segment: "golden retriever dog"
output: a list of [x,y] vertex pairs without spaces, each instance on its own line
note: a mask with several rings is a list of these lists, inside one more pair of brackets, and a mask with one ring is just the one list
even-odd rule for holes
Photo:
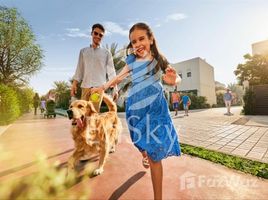
[[96,111],[91,101],[80,100],[76,100],[72,102],[67,112],[69,117],[72,121],[72,126],[71,131],[75,146],[75,149],[72,155],[68,161],[68,171],[74,169],[77,164],[80,160],[82,156],[87,155],[91,155],[95,153],[99,153],[99,164],[97,168],[93,171],[93,175],[100,175],[104,170],[104,165],[110,151],[110,153],[115,151],[115,147],[118,141],[118,138],[122,128],[121,122],[117,115],[117,109],[116,105],[110,97],[106,94],[104,94],[103,99],[110,111],[101,114]]

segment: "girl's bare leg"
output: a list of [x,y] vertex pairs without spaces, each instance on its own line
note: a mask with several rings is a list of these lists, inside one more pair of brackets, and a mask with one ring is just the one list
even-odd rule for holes
[[148,157],[150,165],[151,176],[153,187],[154,195],[154,199],[157,200],[162,200],[162,187],[163,175],[163,171],[162,162],[160,161],[156,162],[150,159],[150,157]]

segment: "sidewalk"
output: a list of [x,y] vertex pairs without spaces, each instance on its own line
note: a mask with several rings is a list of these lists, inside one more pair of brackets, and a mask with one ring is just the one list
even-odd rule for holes
[[[247,174],[242,173],[208,161],[184,155],[180,157],[171,157],[163,161],[164,169],[164,180],[163,187],[164,199],[268,199],[268,180],[264,180]],[[0,142],[6,153],[11,153],[15,156],[0,164],[0,183],[15,177],[25,176],[31,174],[36,170],[34,161],[36,152],[42,151],[46,153],[50,162],[57,160],[64,166],[73,149],[73,142],[69,131],[70,125],[70,121],[66,118],[59,116],[47,120],[40,116],[34,116],[31,114],[27,114],[10,126],[0,137]],[[124,118],[120,118],[123,122],[123,132],[115,153],[110,155],[105,166],[105,172],[100,176],[87,179],[71,188],[70,192],[79,192],[81,184],[87,184],[91,192],[91,199],[152,199],[153,195],[149,171],[144,169],[141,164],[141,156],[134,146],[131,144]],[[194,117],[191,112],[189,118],[185,118],[181,121],[194,121],[198,116]],[[95,167],[98,161],[95,161],[91,163]],[[226,119],[227,123],[231,123],[231,119]],[[120,117],[124,115],[120,113]]]
[[[225,108],[216,108],[204,110],[194,110],[189,112],[189,117],[184,117],[182,111],[180,111],[178,116],[172,118],[179,132],[180,140],[183,143],[188,144],[222,152],[229,154],[263,162],[268,163],[268,127],[260,121],[261,118],[264,122],[268,122],[268,116],[251,116],[250,120],[246,123],[253,125],[238,125],[233,123],[239,119],[246,116],[240,115],[241,107],[233,107],[231,111],[235,114],[231,116],[224,115],[225,111]],[[255,122],[258,118],[258,127]]]
[[[190,117],[185,117],[183,111],[179,111],[178,116],[174,116],[174,112],[172,111],[173,121],[179,134],[180,142],[191,145],[202,147],[213,150],[219,151],[225,153],[263,162],[268,164],[268,116],[248,116],[240,115],[242,107],[232,107],[232,111],[235,115],[229,116],[224,115],[225,111],[225,108],[219,108],[196,110],[190,110]],[[57,110],[57,117],[67,116],[66,110]],[[125,113],[117,113],[123,119],[121,120],[125,127],[127,127],[125,117]],[[7,129],[11,126],[0,126],[0,137]],[[28,116],[33,118],[34,115],[29,114]],[[36,117],[42,118],[41,116],[37,115]]]
[[[171,157],[163,161],[164,169],[164,178],[163,189],[164,199],[268,199],[268,181],[246,174],[225,167],[208,161],[184,155],[180,157]],[[31,174],[36,170],[34,162],[36,152],[42,151],[46,153],[50,162],[57,160],[64,166],[73,149],[73,142],[69,131],[70,121],[66,118],[59,116],[49,119],[45,119],[41,116],[34,116],[31,114],[26,114],[7,129],[0,137],[0,143],[5,151],[5,153],[11,153],[16,157],[8,159],[1,163],[0,168],[0,183],[13,177],[19,177]],[[141,156],[131,142],[125,122],[124,118],[121,118],[123,122],[123,132],[115,153],[110,155],[105,166],[105,172],[100,176],[91,178],[79,183],[71,188],[70,192],[79,192],[81,184],[87,184],[91,192],[91,199],[152,199],[153,195],[149,171],[144,169],[141,164]],[[198,113],[205,116],[204,111],[196,113],[196,118],[192,112],[186,121],[194,121],[199,118]],[[231,125],[231,118],[226,118],[226,125]],[[98,161],[95,161],[91,163],[95,167]],[[181,141],[186,135],[182,132]],[[120,117],[124,115],[120,113]],[[200,133],[196,133],[198,134],[200,139]]]

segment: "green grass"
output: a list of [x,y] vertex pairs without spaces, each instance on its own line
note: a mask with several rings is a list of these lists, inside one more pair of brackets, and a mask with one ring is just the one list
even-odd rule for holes
[[236,156],[210,150],[201,147],[197,147],[186,144],[181,144],[181,148],[183,153],[197,157],[211,161],[215,163],[218,163],[230,168],[238,170],[247,173],[260,177],[267,179],[268,179],[268,164],[243,158]]

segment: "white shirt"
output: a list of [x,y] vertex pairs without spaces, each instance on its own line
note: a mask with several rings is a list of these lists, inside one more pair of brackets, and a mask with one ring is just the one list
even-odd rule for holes
[[107,77],[109,81],[110,80],[114,77],[116,76],[113,60],[111,53],[106,49],[101,47],[98,47],[94,49],[93,47],[87,47],[82,49],[81,48],[77,66],[75,74],[73,78],[73,79],[78,81],[79,82],[83,81],[82,82],[81,87],[84,88],[98,87],[102,85],[107,82]]

